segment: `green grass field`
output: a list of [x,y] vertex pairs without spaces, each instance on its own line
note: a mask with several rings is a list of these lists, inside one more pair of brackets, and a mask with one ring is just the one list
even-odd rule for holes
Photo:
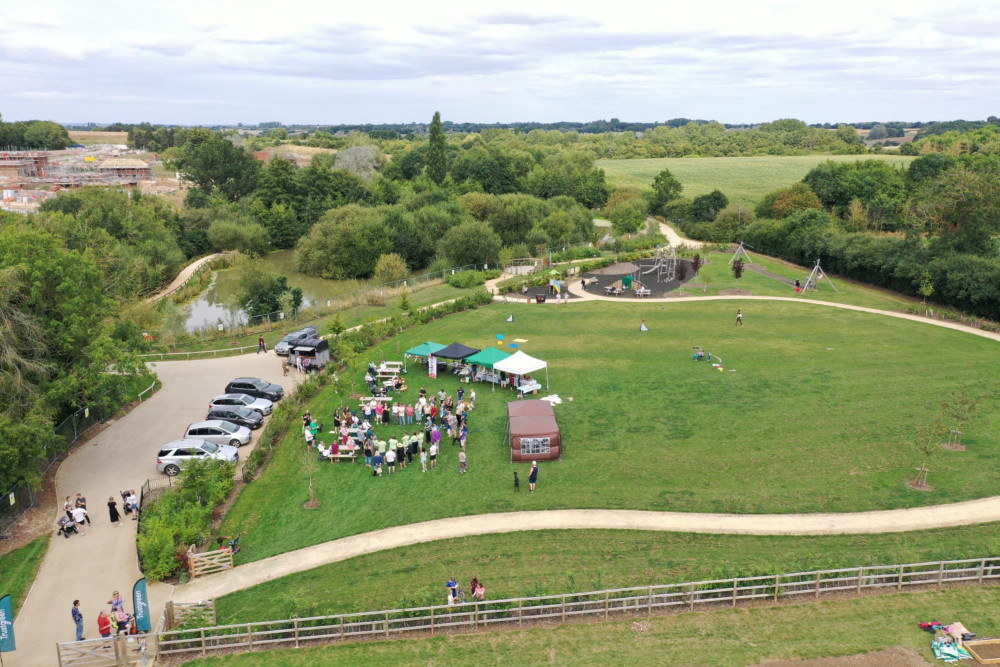
[[[811,659],[862,654],[896,646],[918,652],[929,664],[934,662],[930,647],[932,636],[918,627],[920,621],[960,622],[983,638],[1000,633],[1000,587],[974,587],[940,591],[893,594],[755,609],[746,608],[594,623],[574,623],[560,626],[421,639],[391,641],[234,655],[188,662],[189,667],[294,667],[320,664],[431,665],[456,663],[529,665],[656,664],[735,666],[757,664],[766,659]],[[876,664],[870,661],[851,664]]]
[[649,188],[657,174],[667,167],[684,187],[682,196],[691,198],[719,189],[733,202],[741,200],[754,205],[767,193],[799,181],[815,166],[829,160],[844,162],[871,159],[879,159],[900,167],[907,166],[913,157],[893,155],[809,155],[795,156],[708,158],[661,158],[618,160],[608,159],[596,161],[597,166],[605,171],[608,183],[614,187],[625,186]]
[[[691,303],[582,303],[569,308],[494,305],[419,327],[380,347],[388,359],[425,340],[485,347],[501,332],[507,339],[526,338],[521,348],[548,361],[553,392],[575,400],[556,408],[566,448],[563,461],[542,465],[540,493],[511,496],[511,470],[527,473],[526,466],[511,466],[505,441],[505,403],[512,394],[478,386],[479,401],[470,421],[469,475],[457,475],[457,448],[445,443],[438,469],[426,475],[413,468],[375,480],[361,464],[324,465],[314,481],[323,510],[303,511],[308,485],[297,455],[304,443],[296,432],[285,439],[263,477],[245,489],[223,523],[224,534],[243,534],[243,558],[256,559],[344,536],[441,517],[518,510],[566,508],[605,508],[750,513],[872,510],[942,503],[992,495],[1000,485],[997,444],[1000,416],[993,379],[1000,369],[994,341],[924,324],[800,303],[736,301]],[[966,429],[967,452],[940,451],[931,462],[931,492],[916,492],[905,485],[922,459],[913,445],[917,427],[938,415],[940,402],[967,382],[989,396],[974,426]],[[429,381],[420,366],[412,366],[406,400],[414,401],[419,385],[454,393],[458,385],[451,376]],[[691,360],[692,345],[700,345],[722,358],[728,373]],[[328,424],[338,396],[325,391],[311,405],[312,413]],[[746,327],[733,327],[737,307],[744,308]],[[639,333],[639,320],[646,319],[650,332]],[[390,427],[382,433],[402,433],[403,427]]]
[[49,534],[36,539],[22,547],[0,556],[0,596],[10,594],[15,615],[24,600],[49,545]]
[[1000,534],[1000,523],[965,527],[875,535],[813,536],[808,537],[717,535],[637,531],[579,530],[507,533],[425,543],[346,560],[266,582],[216,599],[217,622],[224,624],[444,604],[445,583],[453,574],[466,589],[474,576],[485,583],[489,600],[619,588],[877,565],[984,557],[995,554]]

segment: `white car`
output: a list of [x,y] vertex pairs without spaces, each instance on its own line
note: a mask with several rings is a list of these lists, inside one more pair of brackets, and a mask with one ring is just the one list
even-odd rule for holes
[[263,416],[271,414],[273,407],[273,402],[268,399],[260,398],[256,398],[245,394],[233,393],[216,396],[209,404],[209,410],[217,408],[234,406],[239,407],[245,407],[258,412]]
[[156,466],[157,470],[171,476],[175,476],[186,467],[188,461],[208,458],[236,462],[239,457],[238,448],[227,445],[217,445],[201,439],[186,439],[167,443],[159,449]]
[[235,424],[231,422],[222,420],[207,420],[190,424],[185,431],[183,438],[203,439],[209,442],[221,445],[226,444],[237,447],[247,444],[251,439],[251,432],[249,428]]

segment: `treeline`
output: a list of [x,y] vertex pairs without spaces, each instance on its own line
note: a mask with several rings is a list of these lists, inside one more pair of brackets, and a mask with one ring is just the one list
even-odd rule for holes
[[1000,230],[1000,159],[995,155],[951,155],[931,154],[914,160],[907,169],[897,169],[877,160],[842,163],[827,162],[812,169],[800,183],[766,195],[753,211],[724,207],[713,216],[700,215],[694,201],[675,199],[661,207],[661,212],[680,222],[682,229],[693,238],[722,242],[744,241],[758,251],[808,266],[818,259],[826,270],[915,296],[927,298],[978,316],[1000,321],[1000,258],[996,241]]
[[4,122],[0,114],[0,150],[38,149],[55,150],[65,149],[70,143],[68,132],[63,126],[53,122],[36,120],[8,123]]
[[178,239],[180,231],[177,214],[161,199],[140,194],[96,189],[72,192],[46,202],[39,213],[27,216],[0,212],[0,393],[4,398],[0,410],[0,489],[5,490],[22,478],[37,484],[45,450],[59,451],[64,444],[52,431],[65,417],[84,407],[116,410],[127,398],[124,392],[131,378],[147,385],[153,380],[137,355],[148,347],[141,332],[153,330],[158,319],[152,307],[137,304],[135,299],[174,277],[186,258]]

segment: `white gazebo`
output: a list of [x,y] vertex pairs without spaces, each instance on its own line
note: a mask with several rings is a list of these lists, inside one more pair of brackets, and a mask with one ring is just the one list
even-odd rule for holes
[[528,374],[544,368],[546,376],[546,390],[550,389],[546,362],[528,355],[521,351],[519,351],[503,360],[494,364],[494,370],[505,372],[509,374],[522,375]]

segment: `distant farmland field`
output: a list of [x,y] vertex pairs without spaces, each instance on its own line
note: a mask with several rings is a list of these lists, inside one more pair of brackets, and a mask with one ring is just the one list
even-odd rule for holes
[[69,131],[68,133],[72,142],[86,145],[93,144],[127,144],[127,132],[80,131]]
[[608,183],[613,186],[651,187],[654,177],[666,167],[684,185],[683,196],[690,197],[708,193],[718,188],[732,201],[742,200],[754,205],[768,192],[790,185],[802,179],[811,168],[827,160],[844,161],[880,159],[900,168],[906,167],[913,158],[908,156],[888,155],[810,155],[806,156],[783,156],[712,158],[669,158],[610,160],[597,160],[597,166],[605,170]]

